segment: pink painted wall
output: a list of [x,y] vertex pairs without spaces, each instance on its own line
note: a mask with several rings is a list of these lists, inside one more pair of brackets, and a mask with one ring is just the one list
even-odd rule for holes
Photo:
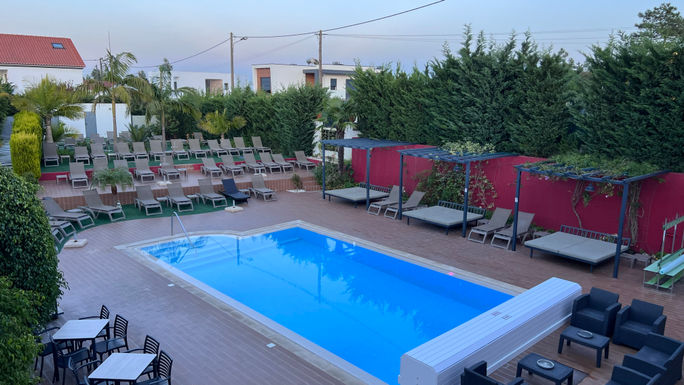
[[[638,244],[632,246],[636,251],[643,250],[652,253],[660,250],[662,238],[662,224],[678,215],[684,215],[684,173],[668,173],[661,177],[649,179],[643,182],[640,196]],[[534,224],[548,229],[557,230],[563,225],[578,226],[578,221],[571,208],[571,199],[576,181],[554,181],[526,173],[522,173],[520,204],[520,210],[535,213]],[[522,156],[516,156],[495,159],[471,164],[475,167],[480,166],[494,186],[497,196],[492,202],[494,206],[513,209],[517,174],[514,165],[542,160],[538,158]],[[603,232],[615,234],[618,230],[622,188],[616,186],[614,195],[607,197],[596,192],[592,193],[592,199],[586,207],[581,201],[576,207],[582,221],[583,228]],[[373,149],[371,161],[370,182],[376,185],[391,186],[399,183],[399,156],[398,149],[428,147],[420,145]],[[431,169],[432,162],[426,159],[405,156],[404,161],[404,185],[410,194],[417,184],[416,175],[423,171]],[[365,181],[366,154],[364,150],[352,150],[352,166],[354,170],[354,177],[357,182]],[[680,245],[684,224],[676,234],[676,249]],[[666,240],[666,252],[670,247],[672,238],[671,231]],[[624,236],[630,237],[629,230],[625,228]]]

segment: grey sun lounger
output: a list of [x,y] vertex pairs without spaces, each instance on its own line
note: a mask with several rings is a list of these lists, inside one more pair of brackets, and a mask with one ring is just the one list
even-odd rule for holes
[[220,144],[221,148],[225,149],[229,154],[234,155],[240,155],[240,151],[236,148],[231,145],[230,139],[226,138],[222,138],[220,142]]
[[209,147],[210,152],[215,156],[227,155],[228,154],[228,150],[220,147],[220,146],[217,140],[213,139],[211,140],[207,140],[207,144]]
[[172,155],[179,159],[183,158],[184,159],[189,159],[189,153],[185,150],[183,145],[183,141],[178,139],[172,139],[171,141]]
[[[491,240],[490,245],[496,247],[508,249],[513,237],[513,227],[512,225],[501,230],[495,232]],[[518,214],[517,233],[517,238],[523,237],[523,241],[529,234],[531,225],[535,214],[520,211]]]
[[476,242],[484,244],[487,237],[495,232],[504,228],[511,213],[511,209],[505,209],[497,207],[488,223],[472,228],[469,233],[467,239]]
[[41,202],[48,216],[57,220],[62,220],[77,223],[81,229],[87,228],[95,225],[93,218],[85,212],[70,212],[64,211],[54,199],[50,197],[44,197]]
[[108,167],[108,162],[106,158],[96,158],[94,159],[93,160],[93,172],[99,171],[102,170],[106,170]]
[[43,162],[45,167],[48,167],[48,163],[56,163],[52,166],[59,166],[60,162],[60,159],[57,151],[57,147],[55,143],[47,142],[43,142]]
[[198,180],[199,190],[199,195],[202,200],[202,202],[206,204],[207,199],[211,202],[213,207],[217,207],[217,203],[224,202],[218,206],[227,206],[227,200],[224,196],[219,194],[215,192],[213,184],[211,178],[203,178]]
[[[83,194],[86,204],[85,206],[81,206],[80,208],[88,212],[97,219],[99,214],[107,214],[112,222],[125,219],[125,214],[121,208],[116,206],[105,205],[102,201],[99,194],[96,190],[84,190]],[[115,215],[119,214],[119,216]]]
[[[179,212],[184,211],[194,211],[194,206],[192,200],[184,195],[182,185],[178,182],[173,182],[167,186],[169,203],[176,206]],[[189,206],[189,209],[182,209],[182,207],[186,207]]]
[[269,169],[269,171],[274,172],[274,170],[279,172],[283,172],[282,167],[277,163],[272,160],[270,152],[261,152],[259,153],[261,160],[261,164],[262,162],[263,166]]
[[136,159],[149,159],[149,156],[147,151],[143,142],[133,142],[133,153]]
[[287,171],[289,169],[290,171],[294,171],[294,166],[289,162],[285,161],[282,154],[273,154],[272,157],[274,162],[281,166],[283,172]]
[[124,142],[119,142],[115,144],[116,152],[117,159],[123,159],[127,160],[131,159],[131,160],[135,159],[135,156],[130,150],[128,143]]
[[[53,231],[53,235],[60,244],[62,240],[75,233],[76,229],[70,221],[62,220],[49,220],[49,225]],[[54,231],[56,229],[58,234],[60,235],[56,235]]]
[[258,151],[259,152],[271,152],[271,148],[263,146],[262,141],[260,136],[253,136],[251,137],[254,150]]
[[236,202],[244,201],[248,203],[250,196],[244,193],[238,189],[233,178],[227,178],[222,180],[224,190],[218,192],[221,194],[231,199]]
[[143,182],[147,179],[153,181],[154,181],[155,177],[155,173],[150,170],[149,165],[149,159],[136,159],[135,162],[136,167],[135,172],[135,177],[140,179],[141,182]]
[[244,153],[243,155],[245,162],[245,164],[248,170],[251,169],[255,173],[266,172],[266,170],[264,166],[256,161],[253,153]]
[[310,168],[308,167],[315,168],[316,164],[308,160],[306,156],[303,151],[295,151],[296,162],[294,163],[300,168],[304,168],[308,170]]
[[[524,245],[530,249],[530,257],[532,257],[535,249],[540,251],[589,264],[593,272],[593,267],[604,261],[615,257],[616,251],[616,236],[604,233],[562,225],[560,231],[535,239],[526,241]],[[622,252],[627,251],[630,243],[630,238],[623,238],[623,243],[621,247]]]
[[204,139],[203,134],[202,132],[193,132],[193,139],[194,139],[198,140],[200,144],[205,144],[207,141]]
[[[136,187],[136,194],[135,203],[136,207],[140,210],[145,209],[146,216],[162,214],[163,210],[160,202],[155,199],[150,185],[141,185]],[[154,211],[158,208],[158,212]],[[152,214],[149,210],[153,210]]]
[[244,174],[244,170],[242,166],[234,164],[233,155],[222,155],[221,157],[222,163],[220,167],[227,175],[229,171],[234,176],[237,174]]
[[[149,142],[150,146],[150,150],[149,154],[156,160],[158,160],[165,156],[167,153],[162,147],[162,141],[160,140],[150,140]],[[168,153],[172,154],[172,151]]]
[[[128,162],[128,161],[121,159],[115,159],[113,162],[113,167],[116,168],[120,168],[124,169],[130,173],[130,168]],[[133,174],[131,174],[131,177],[133,177]]]
[[73,137],[65,137],[63,141],[64,143],[64,147],[67,148],[74,148],[76,144],[76,139]]
[[77,162],[82,162],[86,164],[90,164],[90,160],[91,158],[88,152],[88,151],[87,147],[83,146],[76,146],[74,149],[74,160]]
[[[401,214],[407,218],[407,225],[411,219],[416,219],[439,226],[444,227],[447,235],[450,228],[461,225],[467,225],[463,223],[463,205],[453,202],[443,201],[439,201],[438,205],[414,210]],[[467,223],[479,220],[484,217],[485,211],[483,208],[469,206],[466,219]]]
[[265,201],[276,200],[277,198],[275,192],[271,189],[266,187],[263,176],[259,174],[251,176],[252,187],[250,188],[250,192],[254,194],[254,196],[258,198],[260,195]]
[[202,160],[203,164],[201,167],[201,171],[204,175],[217,176],[219,177],[222,176],[222,171],[216,164],[213,158],[203,158]]
[[107,156],[104,152],[102,145],[94,142],[91,145],[91,157],[93,161],[93,162],[97,159],[103,159],[107,160]]
[[370,214],[379,215],[381,211],[390,205],[397,204],[399,200],[400,196],[399,186],[394,185],[390,191],[389,196],[385,199],[371,203],[368,208],[367,212]]
[[[366,202],[366,187],[365,183],[361,183],[358,187],[354,187],[341,189],[327,190],[325,192],[325,196],[327,196],[329,201],[331,201],[331,197],[334,197],[350,201],[354,203],[354,207],[357,207],[359,202]],[[386,187],[380,186],[370,185],[369,196],[369,200],[376,200],[388,197],[390,189]]]
[[201,156],[206,158],[209,151],[201,148],[199,139],[189,139],[188,142],[190,150],[189,150],[192,155],[197,159]]
[[165,155],[162,159],[161,166],[158,170],[159,174],[161,175],[164,180],[176,179],[180,179],[180,173],[174,166],[173,160],[173,156]]
[[244,155],[246,153],[253,153],[253,149],[250,147],[246,146],[242,137],[234,137],[233,140],[234,143],[236,148]]
[[83,163],[79,162],[70,162],[69,166],[70,172],[69,170],[68,178],[72,184],[72,188],[77,188],[76,184],[82,184],[78,187],[85,188],[89,188],[89,183],[87,175],[85,171]]
[[[402,212],[413,210],[419,208],[421,201],[425,194],[425,192],[414,190],[413,192],[406,202],[402,204]],[[389,218],[396,219],[399,209],[398,202],[391,204],[386,207],[384,216]]]

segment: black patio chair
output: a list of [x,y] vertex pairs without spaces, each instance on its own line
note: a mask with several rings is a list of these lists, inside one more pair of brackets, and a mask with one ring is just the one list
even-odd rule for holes
[[660,374],[651,377],[632,369],[617,365],[613,369],[611,379],[605,385],[656,385],[661,378]]
[[117,314],[115,318],[113,329],[113,337],[105,340],[96,342],[92,347],[93,351],[93,357],[98,356],[101,361],[103,358],[104,354],[108,354],[115,350],[119,352],[121,348],[129,349],[127,341],[127,333],[128,321],[123,317]]
[[[106,305],[103,304],[99,315],[88,316],[79,318],[79,320],[92,319],[109,319],[110,315],[110,312]],[[100,338],[109,339],[110,337],[110,327],[109,322],[102,331],[98,334],[96,338]]]
[[224,191],[218,191],[223,195],[235,201],[235,202],[239,202],[243,201],[248,203],[250,196],[240,191],[239,190],[236,185],[234,179],[230,178],[222,179]]
[[[464,368],[464,371],[461,375],[461,384],[464,385],[504,385],[503,384],[487,376],[487,361],[481,361],[471,366]],[[520,385],[525,383],[523,378],[516,377],[505,385]]]
[[571,319],[571,325],[583,329],[605,336],[610,337],[613,331],[616,315],[621,306],[618,302],[619,295],[602,289],[593,287],[589,294],[583,294],[574,300],[573,305]]
[[646,337],[650,332],[663,335],[667,317],[663,313],[664,307],[636,299],[634,299],[630,306],[626,306],[620,310],[617,314],[613,339],[613,343],[629,346],[636,349],[640,349],[643,345]]
[[71,365],[78,364],[82,362],[90,360],[91,357],[88,348],[83,348],[67,353],[60,349],[60,345],[56,343],[50,334],[50,345],[52,343],[54,372],[53,375],[53,383],[59,380],[59,369],[62,368],[62,385],[65,385],[66,369]]
[[55,348],[59,348],[61,351],[66,349],[71,346],[66,342],[62,342],[55,345],[50,341],[49,337],[51,336],[49,332],[60,329],[56,326],[37,331],[38,332],[33,332],[37,342],[42,344],[42,350],[38,354],[35,359],[34,370],[37,370],[38,360],[40,356],[40,368],[39,377],[42,377],[42,372],[43,370],[45,357],[49,356],[53,354]]
[[155,378],[141,382],[136,382],[136,385],[171,385],[171,373],[173,360],[171,358],[166,352],[161,350],[157,359],[157,370]]
[[92,380],[88,379],[88,375],[102,362],[98,360],[89,361],[79,366],[78,367],[73,360],[69,360],[69,368],[72,372],[76,380],[76,385],[92,385],[99,384],[105,382],[101,380]]
[[622,366],[624,366],[642,373],[648,376],[653,377],[659,374],[662,376],[658,385],[673,385],[682,378],[682,362],[684,358],[684,343],[655,333],[649,333],[644,341],[644,344],[638,352],[632,355],[628,354],[624,356]]
[[[127,350],[126,353],[130,353],[138,351],[143,351],[141,353],[158,355],[160,345],[158,341],[149,335],[146,335],[144,343],[143,348],[138,348]],[[157,357],[152,364],[147,367],[140,375],[148,375],[149,379],[153,377],[155,373],[155,368],[157,364]]]

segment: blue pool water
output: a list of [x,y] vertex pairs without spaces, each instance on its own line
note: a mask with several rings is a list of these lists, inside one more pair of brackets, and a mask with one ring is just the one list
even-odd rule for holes
[[185,239],[142,248],[146,252],[234,299],[384,381],[396,385],[401,354],[459,325],[509,299],[509,295],[302,228],[294,228],[239,239],[223,235],[193,237],[194,250]]

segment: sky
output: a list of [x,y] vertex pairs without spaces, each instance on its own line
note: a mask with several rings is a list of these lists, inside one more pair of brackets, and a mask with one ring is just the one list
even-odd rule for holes
[[[110,45],[113,53],[125,51],[133,53],[139,59],[135,70],[153,70],[167,57],[171,62],[191,56],[227,40],[231,31],[238,37],[248,37],[234,44],[235,80],[243,85],[251,83],[251,65],[272,63],[305,65],[308,58],[318,57],[318,39],[313,33],[287,38],[258,38],[258,36],[305,33],[348,25],[400,12],[428,4],[435,0],[412,1],[406,0],[287,1],[267,0],[240,1],[224,0],[124,0],[105,2],[87,0],[40,1],[28,0],[5,0],[2,7],[4,15],[18,15],[3,18],[0,33],[70,37],[85,61],[88,74]],[[388,65],[409,70],[415,66],[422,68],[432,60],[442,58],[444,43],[456,52],[462,44],[464,26],[469,24],[475,32],[484,31],[487,36],[503,43],[513,31],[519,34],[529,31],[540,46],[566,50],[574,60],[582,61],[592,44],[604,44],[612,32],[622,31],[633,32],[638,13],[659,5],[661,1],[639,0],[478,0],[445,0],[428,7],[379,21],[326,33],[323,37],[323,62],[379,66]],[[228,41],[202,54],[173,64],[175,71],[230,72],[230,49]],[[673,0],[672,4],[684,13],[684,0]]]

